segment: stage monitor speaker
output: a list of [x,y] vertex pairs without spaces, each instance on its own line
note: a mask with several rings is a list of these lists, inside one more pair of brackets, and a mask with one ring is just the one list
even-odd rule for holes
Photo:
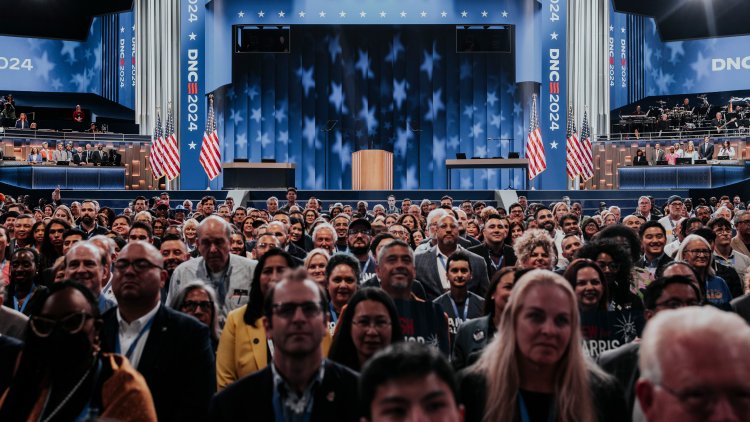
[[262,158],[261,161],[263,163],[276,163],[276,159],[270,158]]
[[464,153],[456,153],[456,159],[462,159],[460,160],[466,159],[466,154]]
[[516,159],[520,158],[520,154],[517,152],[509,152],[508,154],[508,158],[511,159]]
[[456,28],[456,47],[457,53],[511,53],[513,44],[514,32],[514,25],[458,25]]
[[233,49],[235,53],[289,53],[290,49],[290,27],[287,25],[233,25]]

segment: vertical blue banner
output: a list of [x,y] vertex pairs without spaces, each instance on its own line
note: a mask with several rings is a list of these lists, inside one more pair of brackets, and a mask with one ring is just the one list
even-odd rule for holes
[[[208,185],[208,179],[199,162],[199,155],[206,121],[205,76],[205,8],[203,0],[182,0],[180,6],[180,79],[179,89],[180,93],[179,106],[176,111],[180,123],[179,127],[178,140],[180,147],[180,163],[181,167],[180,184],[180,189],[205,189]],[[210,187],[217,187],[219,178]],[[165,116],[166,112],[161,113]]]
[[530,187],[540,189],[567,190],[566,159],[566,123],[567,119],[566,72],[566,28],[567,22],[566,7],[566,0],[543,0],[541,14],[542,59],[541,61],[542,69],[540,93],[540,127],[545,148],[547,168],[543,173],[529,183]]
[[133,12],[126,12],[119,14],[119,23],[120,25],[117,42],[118,46],[118,80],[117,84],[118,88],[118,103],[134,109],[135,71],[135,33]]
[[613,109],[621,107],[628,104],[628,84],[629,82],[627,64],[627,60],[629,49],[627,33],[627,15],[615,12],[610,8],[610,22],[608,42],[608,82],[610,89],[610,108]]

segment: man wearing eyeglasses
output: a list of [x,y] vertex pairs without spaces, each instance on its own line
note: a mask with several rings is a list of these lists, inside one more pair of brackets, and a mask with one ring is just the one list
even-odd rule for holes
[[[662,277],[648,285],[644,294],[644,318],[648,321],[661,311],[681,308],[687,306],[698,306],[701,302],[699,289],[690,278],[683,276]],[[620,382],[625,394],[625,398],[629,408],[634,412],[634,416],[642,414],[635,397],[636,382],[640,375],[638,363],[640,344],[637,340],[616,349],[607,351],[598,356],[597,361],[601,368],[612,375]]]
[[668,241],[673,241],[678,239],[676,227],[678,226],[683,217],[682,213],[683,201],[681,197],[677,195],[673,195],[668,198],[667,203],[668,214],[657,221],[664,227],[667,232]]
[[[712,230],[716,236],[713,246],[713,254],[714,262],[725,267],[724,272],[736,273],[737,278],[740,280],[739,287],[742,287],[742,283],[750,265],[750,257],[733,249],[731,245],[732,233],[732,227],[730,222],[722,217],[715,217],[709,221],[708,228]],[[731,291],[733,298],[744,294],[743,288]],[[717,267],[717,274],[724,278],[731,287],[732,285],[724,274],[720,273]]]
[[365,219],[360,218],[352,220],[348,227],[347,246],[351,254],[355,256],[360,265],[360,280],[364,280],[374,275],[376,268],[376,264],[375,259],[369,254],[372,237],[372,227],[370,222]]
[[684,422],[701,421],[747,421],[750,413],[750,360],[746,359],[750,352],[750,327],[740,318],[730,313],[722,312],[711,307],[689,308],[661,313],[652,319],[644,331],[639,363],[641,375],[636,385],[636,394],[648,422],[676,421]]
[[160,292],[167,278],[167,271],[163,269],[164,261],[158,250],[151,244],[141,241],[131,241],[123,248],[114,264],[113,290],[119,305],[103,315],[102,344],[103,351],[124,354],[145,379],[154,398],[154,402],[159,420],[206,420],[209,401],[216,389],[215,365],[208,327],[194,319],[161,305]]
[[211,421],[256,420],[263,421],[357,421],[359,415],[357,388],[358,377],[356,373],[345,367],[323,358],[321,344],[327,330],[327,308],[323,292],[312,280],[292,276],[283,280],[270,289],[265,300],[265,330],[269,343],[273,344],[273,361],[271,365],[230,385],[212,400],[209,415]]
[[750,211],[741,210],[736,212],[733,222],[736,229],[736,234],[731,241],[731,247],[735,250],[740,252],[750,257]]

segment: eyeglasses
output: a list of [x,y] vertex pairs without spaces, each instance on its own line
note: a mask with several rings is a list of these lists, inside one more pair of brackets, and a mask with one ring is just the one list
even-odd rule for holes
[[620,268],[620,264],[615,262],[606,262],[596,261],[596,263],[603,271],[606,267],[613,271],[618,271]]
[[210,311],[213,306],[213,301],[186,301],[182,304],[181,308],[186,311],[193,312],[199,307],[205,311]]
[[726,391],[716,391],[702,388],[688,389],[681,391],[674,390],[664,385],[657,385],[657,387],[665,391],[679,400],[690,412],[707,418],[713,411],[720,398],[724,396],[737,415],[747,415],[750,411],[750,390],[744,390],[740,388],[727,389]]
[[710,256],[712,252],[708,249],[692,249],[688,250],[684,250],[684,253],[689,253],[698,256]]
[[737,222],[738,226],[740,224],[750,224],[750,220],[741,220]]
[[657,307],[663,307],[669,309],[678,309],[683,307],[694,306],[700,306],[700,302],[697,300],[682,301],[677,299],[669,299],[659,303],[654,304]]
[[114,266],[115,270],[120,271],[125,271],[131,264],[136,272],[142,272],[150,269],[155,267],[160,268],[160,266],[156,265],[145,259],[139,259],[131,262],[123,259],[114,262]]
[[352,321],[352,324],[364,329],[372,327],[376,329],[383,329],[390,326],[391,322],[385,319],[378,319],[362,318],[357,320]]
[[729,228],[723,227],[718,227],[714,229],[713,232],[717,234],[726,233],[730,233],[733,231]]
[[372,230],[366,229],[349,229],[348,232],[349,235],[355,236],[359,234],[368,235],[368,236],[372,234]]
[[296,313],[297,308],[300,308],[306,318],[312,318],[320,315],[323,309],[322,304],[310,301],[298,303],[289,302],[273,304],[272,309],[273,313],[277,316],[286,319],[292,319]]
[[39,316],[32,316],[30,319],[30,325],[32,330],[38,337],[45,338],[52,334],[53,332],[58,326],[69,334],[75,334],[81,331],[86,321],[94,316],[83,311],[71,314],[58,320],[55,320]]

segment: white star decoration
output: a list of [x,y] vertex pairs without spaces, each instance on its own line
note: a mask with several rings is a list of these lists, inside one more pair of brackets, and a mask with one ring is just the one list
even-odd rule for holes
[[322,11],[319,14],[319,15],[321,18],[325,18],[326,14],[326,12]]
[[188,144],[191,150],[194,150],[196,147],[196,143],[193,141],[192,141]]
[[405,11],[401,11],[400,14],[401,17],[403,18],[407,17],[405,16],[407,15]]
[[124,33],[125,29],[124,26],[121,26],[120,31],[122,33]]
[[299,15],[300,18],[304,18],[306,13],[304,11],[300,11],[298,15]]
[[421,17],[423,18],[427,16],[427,15],[426,11],[422,11],[420,14]]
[[346,12],[342,10],[339,12],[339,16],[342,18],[345,18],[346,16]]
[[468,12],[464,10],[461,13],[461,17],[466,18],[468,16]]
[[283,10],[278,12],[278,16],[281,18],[284,18],[285,17],[285,13]]
[[262,10],[258,12],[258,17],[261,18],[265,16],[265,12]]
[[481,13],[482,17],[486,18],[487,16],[488,18],[488,12],[486,11],[482,11]]
[[557,40],[558,38],[558,34],[555,32],[554,32],[550,34],[551,39],[553,40]]
[[609,31],[612,32],[614,28],[613,27],[611,24],[609,27]]
[[239,19],[240,18],[243,18],[244,16],[244,11],[240,11],[238,14]]
[[503,16],[501,17],[507,18],[508,16],[508,12],[504,10],[501,14]]
[[360,13],[360,17],[363,18],[367,17],[366,16],[366,12],[362,11]]
[[550,144],[551,149],[557,149],[558,145],[559,144],[555,141],[552,141]]
[[440,15],[444,18],[447,17],[447,12],[445,11],[441,11]]
[[386,16],[386,12],[382,11],[381,11],[379,15],[380,15],[381,18],[385,18]]
[[196,40],[197,34],[196,34],[193,32],[192,32],[189,34],[189,38],[191,41]]

